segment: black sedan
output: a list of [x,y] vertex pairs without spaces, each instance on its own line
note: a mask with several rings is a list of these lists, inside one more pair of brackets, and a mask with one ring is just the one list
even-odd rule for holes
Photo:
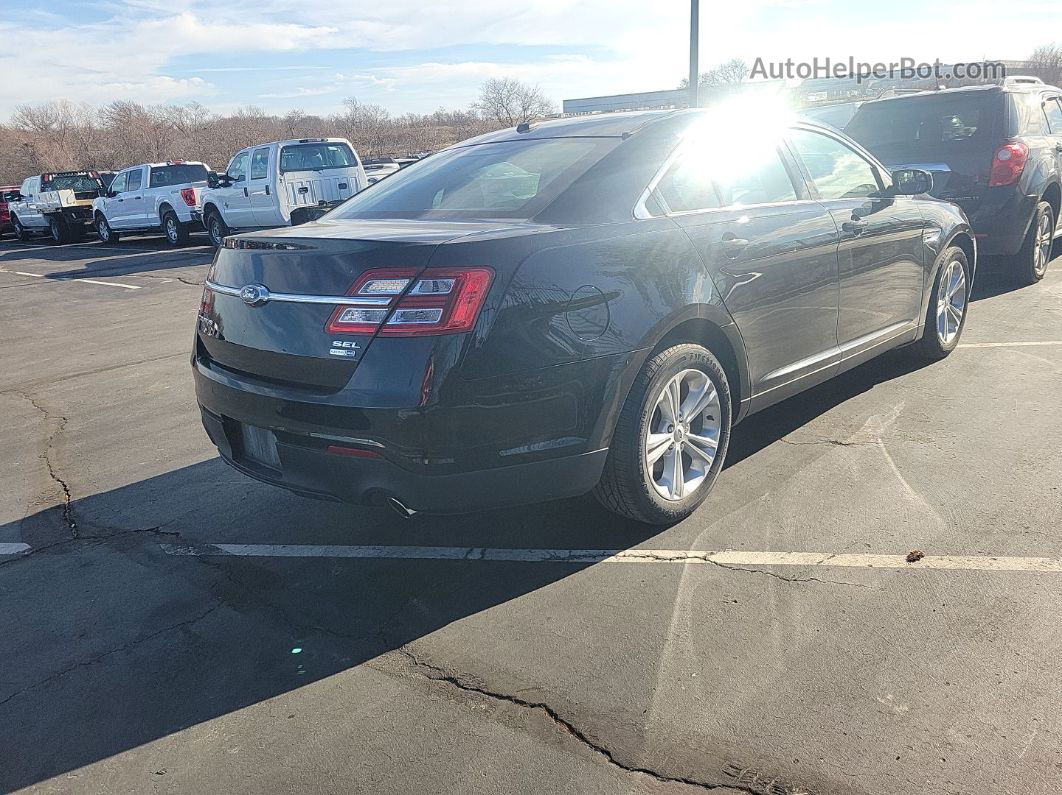
[[735,132],[733,119],[702,110],[592,116],[527,125],[469,140],[388,178],[312,224],[228,238],[216,257],[203,295],[192,363],[205,428],[227,462],[252,477],[313,497],[394,506],[403,511],[460,512],[594,492],[608,509],[647,523],[670,523],[687,516],[705,499],[723,463],[734,422],[899,345],[936,359],[954,350],[963,329],[975,264],[975,242],[960,208],[925,196],[932,178],[917,169],[891,174],[867,152],[838,132],[805,122]]

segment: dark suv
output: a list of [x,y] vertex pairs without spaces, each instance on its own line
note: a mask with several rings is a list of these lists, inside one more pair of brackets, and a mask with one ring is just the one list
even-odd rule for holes
[[1015,277],[1023,283],[1034,283],[1044,278],[1054,237],[1058,234],[1062,156],[1062,90],[1039,83],[1000,86],[979,86],[920,93],[863,103],[844,130],[892,169],[916,168],[932,172],[934,179],[933,195],[959,204],[969,217],[977,239],[979,254],[1009,257]]

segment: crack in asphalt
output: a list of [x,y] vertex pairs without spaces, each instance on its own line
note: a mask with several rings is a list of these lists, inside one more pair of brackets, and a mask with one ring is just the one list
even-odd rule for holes
[[78,535],[78,526],[73,514],[71,489],[65,479],[61,477],[51,455],[53,446],[56,439],[65,429],[68,419],[65,415],[53,415],[29,393],[21,390],[10,390],[28,402],[41,414],[46,423],[57,419],[57,427],[44,439],[44,452],[38,456],[45,464],[51,479],[62,491],[63,497],[61,508],[62,519],[70,531],[72,538],[76,539]]
[[705,557],[705,561],[726,570],[765,575],[789,583],[803,583],[807,582],[865,588],[870,586],[863,583],[857,583],[846,581],[827,580],[814,577],[789,577],[766,570],[755,568],[749,568],[722,563]]
[[626,763],[618,759],[609,748],[591,739],[583,730],[561,715],[547,703],[540,701],[530,701],[519,696],[498,692],[470,683],[438,666],[423,661],[406,646],[394,650],[402,656],[425,678],[431,681],[445,683],[465,692],[513,705],[545,715],[557,728],[575,739],[588,749],[605,759],[607,763],[627,773],[647,776],[661,783],[679,783],[706,791],[726,790],[744,792],[754,795],[762,795],[759,791],[738,783],[712,783],[683,776],[672,776],[650,768]]
[[133,648],[166,633],[186,627],[203,620],[211,614],[224,606],[224,602],[219,602],[193,617],[167,626],[129,642],[95,655],[88,659],[70,665],[32,684],[20,689],[0,700],[1,706],[26,693],[56,681],[81,668],[89,667],[111,656]]

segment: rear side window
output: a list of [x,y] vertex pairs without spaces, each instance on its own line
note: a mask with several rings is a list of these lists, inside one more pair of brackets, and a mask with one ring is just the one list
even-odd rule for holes
[[355,196],[335,212],[335,218],[446,216],[526,218],[537,214],[620,142],[618,138],[556,138],[497,142],[455,148],[433,155],[411,169],[403,169]]
[[922,154],[947,151],[958,146],[985,144],[991,146],[999,134],[1004,112],[1002,95],[994,92],[972,91],[968,93],[887,100],[863,104],[843,131],[886,162]]
[[721,206],[718,195],[712,183],[710,171],[704,158],[697,157],[695,152],[686,149],[672,164],[656,186],[654,193],[657,200],[663,202],[663,207],[672,212],[685,212],[717,208]]
[[200,164],[180,164],[151,168],[150,184],[152,188],[164,187],[188,183],[206,181],[207,177],[207,168]]
[[820,197],[824,200],[859,198],[867,197],[877,193],[880,188],[876,171],[872,164],[854,150],[835,139],[819,133],[802,130],[794,130],[791,135],[792,144],[805,166]]
[[135,191],[140,189],[142,185],[143,175],[142,169],[138,169],[128,172],[127,184],[126,191]]
[[348,168],[357,167],[358,163],[353,151],[345,142],[320,142],[284,146],[280,155],[280,172],[303,171],[317,171],[334,168]]
[[1045,97],[1043,103],[1043,111],[1048,124],[1048,129],[1050,133],[1057,135],[1062,133],[1062,109],[1057,98],[1053,97]]

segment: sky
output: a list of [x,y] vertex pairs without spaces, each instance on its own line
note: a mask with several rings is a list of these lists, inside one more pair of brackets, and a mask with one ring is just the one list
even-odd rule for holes
[[[377,0],[0,0],[0,120],[21,104],[57,100],[102,104],[119,99],[149,104],[199,102],[221,113],[252,104],[278,113],[297,108],[309,113],[335,113],[347,97],[384,106],[393,113],[468,107],[487,77],[511,76],[540,87],[558,106],[564,98],[674,88],[688,70],[689,0],[453,0],[443,1]],[[840,0],[717,0],[701,3],[701,67],[733,58],[773,60],[823,58],[893,61],[903,57],[944,62],[1023,58],[1062,27],[1062,4],[1029,0],[1013,0],[1003,12],[995,0],[897,0],[888,5]]]

